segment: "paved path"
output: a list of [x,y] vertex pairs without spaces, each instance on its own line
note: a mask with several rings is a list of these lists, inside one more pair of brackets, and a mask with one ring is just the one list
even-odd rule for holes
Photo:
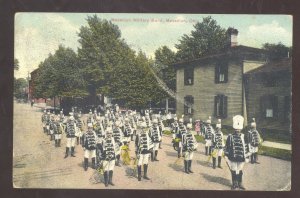
[[[83,157],[83,150],[80,145],[75,147],[76,157],[69,157],[64,159],[66,140],[64,136],[62,140],[62,147],[54,148],[54,142],[50,140],[48,136],[42,132],[41,117],[41,113],[38,109],[26,104],[18,104],[14,103],[14,110],[13,152],[13,183],[15,188],[59,188],[102,189],[106,189],[103,183],[103,176],[96,173],[96,171],[90,168],[85,172],[82,167]],[[116,167],[114,171],[114,187],[110,186],[109,189],[173,189],[222,190],[229,190],[231,185],[231,179],[230,172],[223,159],[222,163],[223,169],[212,169],[211,162],[208,162],[208,157],[204,155],[204,149],[203,144],[199,144],[198,150],[195,152],[192,167],[195,173],[186,175],[183,171],[183,160],[177,158],[177,155],[171,145],[171,137],[164,135],[162,147],[159,151],[158,157],[160,162],[149,162],[149,176],[152,180],[138,182],[136,177],[133,173],[134,165]],[[265,156],[259,156],[259,160],[262,164],[246,164],[244,170],[244,184],[248,190],[289,190],[291,178],[291,162],[277,159]],[[134,157],[134,151],[133,144],[130,144],[131,156]]]

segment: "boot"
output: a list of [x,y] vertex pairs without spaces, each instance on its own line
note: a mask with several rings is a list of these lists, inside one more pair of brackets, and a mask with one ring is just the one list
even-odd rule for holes
[[111,169],[109,172],[109,179],[108,183],[113,186],[114,186],[114,183],[112,182],[113,172]]
[[155,153],[151,152],[151,160],[153,163],[154,159],[154,154]]
[[147,176],[148,164],[144,164],[144,174],[143,178],[147,180],[149,180],[151,179]]
[[118,155],[117,154],[116,159],[115,165],[121,167],[120,162],[120,155]]
[[213,164],[213,169],[217,168],[216,167],[216,158],[214,157],[212,158]]
[[188,161],[186,160],[184,160],[184,165],[185,173],[189,174],[188,167]]
[[242,177],[243,173],[241,170],[237,176],[237,178],[238,188],[242,190],[246,190],[247,189],[243,186],[242,181]]
[[207,157],[208,153],[208,148],[209,147],[205,146],[205,154]]
[[69,153],[69,147],[66,147],[66,151],[64,159],[65,158],[67,158]]
[[255,158],[254,156],[254,161],[256,164],[260,164],[258,161],[258,153],[257,152],[254,154]]
[[87,171],[88,167],[88,158],[84,158],[84,170]]
[[137,167],[138,173],[138,181],[141,181],[141,166],[138,165]]
[[251,164],[254,164],[254,154],[255,153],[251,154],[250,159],[251,157]]
[[75,147],[71,147],[71,156],[73,157],[77,157],[74,155],[74,151]]
[[93,157],[92,160],[92,169],[96,169],[95,157]]
[[61,147],[61,139],[58,139],[58,147]]
[[105,187],[108,187],[108,171],[105,171],[104,174],[104,181]]
[[58,140],[55,140],[55,147],[58,147]]
[[79,137],[76,137],[76,142],[78,146],[79,144]]
[[189,173],[193,173],[192,169],[191,171],[192,160],[188,160],[188,171]]
[[212,147],[210,146],[208,147],[209,151],[209,155],[211,155],[212,149]]
[[181,147],[178,147],[178,158],[182,157],[181,156]]
[[222,170],[221,161],[221,156],[218,156],[218,168],[221,168]]
[[237,183],[236,179],[237,181],[236,176],[236,172],[235,171],[231,171],[232,179],[232,183],[231,190],[236,190],[238,186],[237,187]]
[[158,151],[156,149],[155,154],[154,161],[159,161],[157,158]]

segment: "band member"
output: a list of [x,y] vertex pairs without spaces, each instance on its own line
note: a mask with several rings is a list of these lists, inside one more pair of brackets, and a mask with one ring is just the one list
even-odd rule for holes
[[63,128],[62,124],[60,123],[60,119],[58,116],[55,121],[55,125],[56,125],[54,129],[55,146],[56,147],[60,147],[61,145],[61,139]]
[[94,126],[94,121],[92,112],[90,109],[89,114],[87,120],[88,121],[85,123],[89,124],[87,123],[92,123]]
[[45,109],[43,115],[42,113],[42,118],[41,118],[43,126],[43,132],[46,133],[46,122],[47,112]]
[[125,122],[123,136],[123,142],[124,144],[128,144],[128,146],[131,140],[132,129],[130,124],[129,123],[129,119],[127,118],[125,118]]
[[84,124],[82,120],[81,119],[81,114],[78,114],[77,117],[76,122],[77,130],[75,134],[76,138],[77,145],[82,143],[81,142],[81,141],[83,133],[83,126]]
[[152,153],[152,151],[154,146],[152,141],[148,132],[148,130],[146,130],[147,126],[148,125],[144,122],[142,122],[140,126],[141,126],[140,134],[137,134],[135,141],[136,153],[138,161],[137,167],[138,173],[138,181],[141,181],[141,177],[142,165],[144,169],[144,174],[143,178],[147,180],[151,179],[147,176],[148,165],[148,161],[150,153]]
[[197,135],[200,135],[200,130],[201,132],[200,125],[200,120],[196,120],[195,123],[195,131]]
[[163,135],[162,137],[163,132],[165,129],[165,128],[160,116],[158,116],[157,120],[158,118],[158,123],[159,129],[161,136],[161,140],[159,144],[159,149],[162,149],[161,145],[162,143],[162,139]]
[[151,160],[154,161],[160,161],[157,158],[159,146],[159,144],[161,140],[161,133],[159,129],[158,122],[158,120],[157,119],[153,119],[152,125],[149,131],[150,135],[151,138],[154,145],[153,148],[153,153],[151,155]]
[[176,136],[177,132],[178,134],[179,129],[179,125],[177,121],[178,120],[177,117],[174,117],[174,121],[175,122],[171,123],[171,127],[173,140],[175,140]]
[[115,142],[113,137],[112,136],[112,128],[110,127],[109,126],[106,130],[106,136],[103,140],[102,144],[100,144],[101,158],[103,160],[104,176],[104,182],[106,187],[108,187],[109,184],[113,186],[114,186],[114,183],[112,181],[113,176],[113,172],[115,164],[116,153],[115,148]]
[[50,121],[49,124],[50,128],[49,126],[50,134],[50,141],[54,140],[54,131],[56,126],[55,123],[55,119],[54,115],[51,115]]
[[94,125],[94,130],[96,133],[97,137],[98,141],[97,139],[97,144],[101,142],[102,142],[102,141],[105,137],[105,131],[101,121],[101,117],[97,116],[96,119],[96,123]]
[[191,170],[192,161],[194,152],[196,149],[198,145],[196,140],[194,136],[191,131],[192,129],[192,124],[190,123],[188,124],[187,125],[187,133],[182,136],[183,149],[184,153],[184,163],[185,173],[189,174],[194,172]]
[[119,127],[120,125],[120,121],[117,120],[115,123],[115,124],[113,128],[113,137],[116,144],[115,144],[116,160],[116,164],[114,165],[118,166],[122,166],[120,164],[120,158],[122,142],[122,137],[123,139],[122,134],[123,136],[121,128]]
[[212,157],[213,161],[213,167],[215,170],[216,166],[216,157],[218,157],[218,168],[222,168],[221,163],[221,159],[223,154],[223,150],[224,144],[223,134],[221,130],[221,119],[219,119],[217,124],[216,125],[216,130],[215,134],[214,134],[212,139],[213,149],[213,153]]
[[183,120],[181,117],[179,120],[179,130],[177,131],[176,138],[180,139],[178,146],[178,157],[179,159],[182,155],[182,136],[186,134],[187,130],[185,124],[184,126]]
[[46,132],[48,136],[50,133],[50,124],[51,120],[50,111],[48,111],[46,116],[45,118],[45,122]]
[[254,163],[255,163],[259,164],[258,159],[258,147],[261,141],[261,138],[259,133],[256,128],[256,124],[255,119],[254,117],[250,125],[250,127],[251,127],[247,134],[247,141],[251,155],[250,157],[252,165]]
[[87,132],[83,135],[83,144],[82,144],[84,151],[84,170],[87,171],[88,167],[88,161],[90,157],[92,160],[92,168],[95,169],[96,148],[96,144],[97,136],[95,132],[93,131],[93,127],[92,123],[89,123]]
[[211,125],[211,118],[210,116],[206,123],[207,124],[205,128],[204,134],[205,138],[204,137],[205,141],[205,154],[207,155],[211,155],[212,147],[212,138],[215,132],[214,131],[213,127]]
[[231,189],[234,190],[239,188],[240,189],[245,190],[245,188],[242,183],[243,168],[247,157],[249,156],[249,154],[246,148],[245,139],[244,134],[240,132],[243,128],[243,125],[244,119],[241,115],[237,115],[233,117],[233,124],[234,132],[227,137],[225,148],[225,158],[227,162],[231,172],[232,178],[232,185]]
[[133,113],[132,112],[128,115],[130,115],[130,124],[132,129],[131,140],[132,142],[133,140],[133,136],[136,135],[137,125],[135,120],[134,117]]
[[75,133],[77,129],[76,125],[75,120],[72,114],[71,115],[68,121],[67,120],[66,130],[67,144],[65,158],[67,158],[69,154],[70,149],[71,147],[71,156],[74,157],[76,156],[74,155],[75,149],[75,142],[76,138],[75,137]]
[[152,124],[151,119],[148,112],[146,113],[145,114],[145,120],[148,128],[151,127]]

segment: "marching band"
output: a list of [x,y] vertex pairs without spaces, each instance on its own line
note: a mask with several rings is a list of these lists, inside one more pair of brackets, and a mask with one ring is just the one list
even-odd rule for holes
[[51,136],[50,141],[55,140],[55,147],[60,147],[61,143],[62,135],[65,134],[66,140],[66,146],[65,159],[70,155],[75,158],[75,144],[81,144],[84,152],[83,165],[83,169],[87,172],[89,158],[91,158],[92,164],[92,168],[97,170],[104,175],[104,183],[106,187],[115,185],[112,180],[115,166],[127,165],[126,160],[131,160],[129,152],[129,148],[130,142],[134,142],[135,154],[135,161],[134,165],[137,169],[137,178],[140,182],[142,178],[149,181],[148,173],[149,159],[153,162],[158,162],[158,150],[162,149],[161,145],[163,138],[163,132],[167,129],[171,131],[174,150],[176,150],[178,158],[183,159],[184,172],[187,174],[193,173],[192,168],[192,162],[198,146],[196,136],[202,137],[205,142],[205,155],[209,156],[209,161],[212,157],[212,169],[221,168],[222,157],[228,166],[232,177],[232,190],[246,190],[242,182],[243,172],[243,168],[246,162],[259,163],[257,155],[258,151],[258,147],[261,142],[260,135],[256,128],[255,118],[252,120],[250,129],[245,135],[241,132],[244,126],[244,118],[239,115],[233,117],[232,131],[225,140],[222,130],[221,118],[213,126],[211,116],[205,123],[201,120],[196,120],[193,124],[191,119],[185,124],[183,117],[178,119],[176,114],[173,119],[170,119],[170,113],[164,120],[160,114],[153,116],[146,111],[144,117],[134,111],[122,113],[117,105],[114,109],[108,109],[103,116],[95,110],[93,114],[91,109],[86,120],[86,126],[80,111],[75,113],[74,108],[67,117],[63,113],[63,109],[58,116],[45,110],[42,116],[43,132]]

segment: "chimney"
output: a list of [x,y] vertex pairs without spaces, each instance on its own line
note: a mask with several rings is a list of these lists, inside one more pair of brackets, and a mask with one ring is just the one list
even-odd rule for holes
[[227,43],[228,47],[234,47],[238,45],[237,39],[238,31],[238,30],[231,27],[229,27],[226,32],[227,36]]

